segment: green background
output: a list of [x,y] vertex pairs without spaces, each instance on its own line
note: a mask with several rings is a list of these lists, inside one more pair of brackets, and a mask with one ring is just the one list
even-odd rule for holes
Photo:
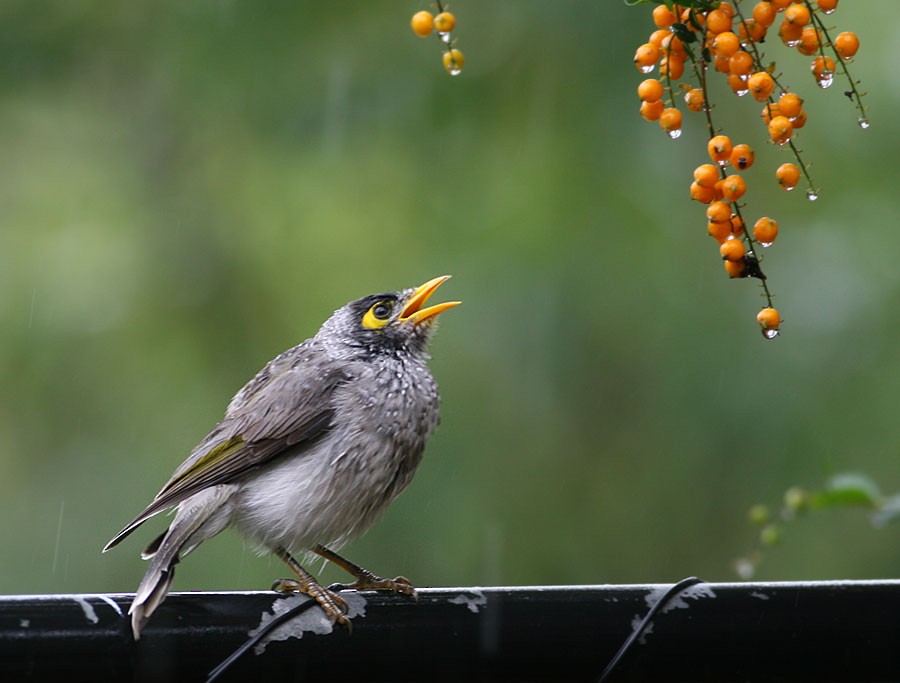
[[[867,94],[872,128],[862,132],[841,84],[820,92],[808,72],[808,60],[771,39],[762,47],[805,100],[810,121],[798,139],[822,193],[815,204],[777,187],[772,173],[790,154],[765,143],[757,102],[736,98],[715,78],[716,125],[757,149],[757,165],[748,171],[747,216],[775,216],[782,232],[764,267],[786,322],[780,339],[764,341],[753,318],[762,301],[755,281],[728,281],[705,226],[704,207],[687,199],[692,168],[707,160],[702,119],[688,112],[683,137],[673,142],[639,116],[632,54],[652,29],[649,6],[630,8],[620,1],[461,0],[453,5],[466,70],[454,79],[442,70],[438,40],[416,38],[407,22],[422,2],[5,2],[0,10],[0,436],[0,593],[131,592],[145,571],[137,552],[164,527],[157,518],[107,556],[99,548],[151,498],[222,412],[229,399],[271,356],[313,334],[330,312],[352,298],[452,274],[439,296],[465,301],[443,317],[431,363],[443,393],[443,419],[414,483],[372,531],[345,553],[380,574],[406,574],[417,586],[671,581],[693,573],[710,580],[733,580],[733,562],[755,544],[745,510],[758,501],[777,507],[786,487],[820,487],[831,472],[866,471],[889,493],[899,489],[897,407],[900,403],[900,273],[897,254],[898,75],[895,44],[900,27],[885,2],[843,2],[828,24],[859,33],[863,46],[851,69]],[[794,523],[760,568],[761,579],[891,578],[900,572],[899,528],[872,529],[864,511],[829,510]],[[259,557],[228,531],[181,564],[174,589],[261,589],[286,572],[277,560]]]

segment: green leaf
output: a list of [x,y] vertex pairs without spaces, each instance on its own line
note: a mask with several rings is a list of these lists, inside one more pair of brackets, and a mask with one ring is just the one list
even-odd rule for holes
[[864,475],[852,473],[842,473],[831,478],[825,490],[809,494],[811,507],[820,508],[838,506],[862,506],[874,508],[880,508],[882,504],[882,496],[878,487],[870,478]]

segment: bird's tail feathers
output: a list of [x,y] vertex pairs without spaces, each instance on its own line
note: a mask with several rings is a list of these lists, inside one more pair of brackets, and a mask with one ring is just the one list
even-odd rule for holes
[[142,627],[168,594],[174,577],[174,570],[179,561],[202,542],[220,532],[229,523],[229,513],[224,507],[231,492],[228,487],[222,486],[202,492],[183,502],[169,528],[146,547],[141,557],[150,560],[150,565],[137,590],[129,611],[132,617],[132,628],[135,640],[139,640]]

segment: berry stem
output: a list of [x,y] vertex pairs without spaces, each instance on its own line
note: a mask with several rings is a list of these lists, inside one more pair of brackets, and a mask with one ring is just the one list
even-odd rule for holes
[[[836,49],[827,29],[819,16],[818,12],[814,12],[809,0],[804,0],[805,4],[810,11],[813,23],[822,33],[825,39],[825,43],[830,47],[835,56],[835,63],[839,65],[850,86],[850,90],[846,94],[854,103],[855,107],[859,113],[860,121],[867,121],[866,112],[866,108],[862,101],[862,95],[856,87],[856,83],[850,74],[846,62]],[[824,58],[824,44],[820,42],[820,54]]]

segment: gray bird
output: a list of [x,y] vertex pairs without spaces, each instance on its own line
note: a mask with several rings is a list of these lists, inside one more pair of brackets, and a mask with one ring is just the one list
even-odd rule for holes
[[[142,627],[170,590],[176,564],[201,543],[233,525],[261,551],[270,551],[287,563],[296,578],[276,581],[275,590],[303,592],[316,600],[333,621],[347,624],[346,603],[335,590],[343,588],[387,590],[415,594],[406,578],[383,579],[339,556],[335,551],[370,527],[411,480],[420,462],[428,437],[439,421],[438,388],[427,366],[427,346],[437,315],[461,302],[453,301],[425,307],[428,298],[450,277],[443,275],[416,288],[364,297],[337,310],[313,337],[275,357],[233,397],[221,422],[196,446],[149,505],[104,546],[105,553],[152,516],[177,505],[177,511],[169,528],[149,545],[141,556],[151,562],[130,607],[134,639],[139,639]],[[349,572],[356,581],[324,588],[292,555],[320,556]]]

